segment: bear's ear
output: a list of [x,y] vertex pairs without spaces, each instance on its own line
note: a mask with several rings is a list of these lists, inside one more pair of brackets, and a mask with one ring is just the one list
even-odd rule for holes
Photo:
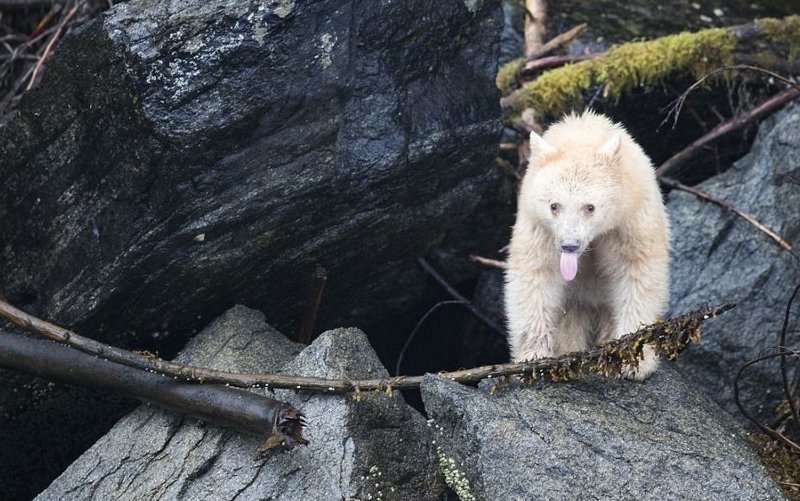
[[621,138],[619,132],[614,132],[609,138],[601,147],[598,152],[602,156],[610,160],[616,158],[618,152],[621,144]]
[[530,143],[531,159],[535,159],[541,162],[547,158],[556,154],[558,150],[553,146],[545,141],[542,137],[532,130],[530,133]]

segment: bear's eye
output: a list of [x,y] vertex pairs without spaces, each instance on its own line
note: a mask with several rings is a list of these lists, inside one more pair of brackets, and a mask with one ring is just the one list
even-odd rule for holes
[[592,204],[588,204],[584,206],[584,211],[588,214],[593,214],[595,210],[595,206]]
[[551,203],[550,205],[550,209],[553,214],[557,214],[560,210],[561,207],[560,204],[556,203]]

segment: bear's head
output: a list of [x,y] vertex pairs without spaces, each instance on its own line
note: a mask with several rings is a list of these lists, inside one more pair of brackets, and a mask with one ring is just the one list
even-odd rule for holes
[[519,215],[533,225],[537,225],[549,231],[553,239],[553,251],[561,254],[561,272],[564,279],[572,280],[577,272],[578,257],[589,248],[595,239],[617,228],[624,222],[626,192],[623,171],[619,161],[625,132],[612,129],[603,138],[579,141],[581,131],[575,131],[579,136],[567,142],[550,142],[535,133],[531,132],[531,154],[528,169],[522,184],[519,201]]

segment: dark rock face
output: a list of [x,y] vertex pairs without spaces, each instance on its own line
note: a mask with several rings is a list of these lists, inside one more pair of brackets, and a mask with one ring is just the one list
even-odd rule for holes
[[673,366],[666,365],[643,384],[625,380],[611,381],[598,378],[567,384],[551,384],[533,388],[511,388],[490,394],[484,389],[469,388],[432,375],[425,377],[422,393],[437,443],[437,454],[446,479],[463,500],[592,499],[782,499],[781,494],[745,442],[736,424],[710,400],[683,379]]
[[[51,59],[42,85],[25,96],[18,110],[0,125],[0,172],[5,194],[0,200],[0,295],[31,312],[74,328],[85,335],[139,348],[148,334],[170,332],[175,344],[236,302],[266,310],[272,323],[291,334],[302,315],[310,274],[318,262],[329,270],[318,326],[361,325],[405,304],[424,284],[414,259],[442,239],[449,226],[468,214],[485,188],[483,180],[492,165],[500,129],[498,97],[494,83],[501,19],[500,3],[494,0],[327,0],[314,2],[230,0],[132,1],[119,4],[66,39]],[[0,442],[8,443],[7,432],[25,438],[36,469],[20,471],[16,461],[0,466],[0,485],[8,488],[7,478],[43,478],[56,472],[108,428],[120,406],[84,405],[80,412],[71,410],[63,388],[40,383],[39,427],[24,419],[9,427],[14,400],[34,402],[30,384],[3,373],[3,392],[0,396]],[[63,421],[71,446],[48,425],[57,419]],[[92,412],[106,420],[93,428]]]
[[[690,348],[678,362],[706,392],[732,414],[742,417],[733,401],[733,378],[743,364],[766,353],[776,351],[785,307],[794,288],[800,281],[800,265],[770,239],[739,217],[716,206],[705,203],[688,194],[672,192],[667,204],[673,229],[670,312],[674,314],[690,310],[700,305],[732,301],[738,304],[736,308],[704,326],[704,337],[700,344]],[[791,180],[800,177],[800,159],[796,153],[800,147],[800,106],[793,105],[762,123],[751,153],[735,164],[729,171],[701,184],[699,188],[738,207],[781,235],[796,247],[800,244],[800,186]],[[745,374],[741,386],[742,401],[752,413],[771,413],[781,398],[779,365],[777,359],[755,366]],[[789,326],[789,333],[797,331],[796,315]],[[789,346],[796,346],[797,336],[789,334]]]
[[[281,390],[276,397],[290,402],[304,412],[310,424],[304,434],[311,444],[284,453],[276,452],[261,462],[253,459],[261,439],[225,430],[144,405],[120,421],[113,429],[55,480],[37,499],[44,500],[127,499],[273,499],[278,500],[323,499],[437,499],[443,485],[438,473],[429,429],[420,415],[404,403],[401,396],[363,395],[359,402],[343,395],[303,395]],[[265,323],[262,313],[236,306],[195,337],[179,358],[184,361],[228,370],[274,372],[287,363],[284,372],[331,377],[379,377],[388,375],[367,343],[364,333],[356,329],[340,329],[326,332],[295,358],[300,348]]]
[[287,326],[300,318],[309,276],[316,262],[328,268],[329,278],[320,319],[323,325],[362,323],[412,296],[419,281],[413,259],[441,239],[450,222],[468,215],[483,190],[482,180],[491,165],[500,129],[498,97],[493,85],[502,12],[497,1],[377,1],[268,2],[219,0],[187,2],[134,1],[120,4],[64,43],[51,64],[45,81],[0,128],[0,175],[9,194],[0,203],[2,295],[45,316],[93,333],[98,330],[183,328],[239,302],[261,306],[278,325]]

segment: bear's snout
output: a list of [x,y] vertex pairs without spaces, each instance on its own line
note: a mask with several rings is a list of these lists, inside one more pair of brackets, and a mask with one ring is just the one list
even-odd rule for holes
[[580,249],[581,245],[579,240],[571,239],[563,239],[560,244],[560,248],[561,252],[566,253],[577,253]]

